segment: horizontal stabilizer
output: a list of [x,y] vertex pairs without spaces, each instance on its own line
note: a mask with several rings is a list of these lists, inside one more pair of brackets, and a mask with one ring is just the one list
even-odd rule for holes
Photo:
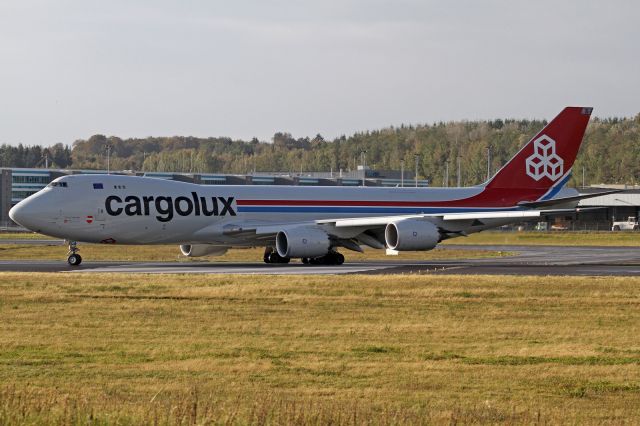
[[569,197],[555,198],[547,200],[538,201],[530,202],[523,202],[517,204],[520,206],[530,208],[535,208],[546,207],[568,203],[568,202],[579,201],[583,199],[587,199],[605,195],[613,194],[623,192],[623,190],[611,190],[597,193],[589,194],[582,194],[574,196]]

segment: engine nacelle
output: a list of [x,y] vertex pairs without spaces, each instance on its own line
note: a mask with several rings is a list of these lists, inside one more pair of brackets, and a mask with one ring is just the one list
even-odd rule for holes
[[399,251],[409,251],[430,250],[434,248],[441,239],[441,235],[436,225],[430,222],[411,219],[406,219],[387,224],[385,231],[385,239],[387,246],[391,249]]
[[206,244],[195,244],[193,245],[180,245],[180,250],[183,255],[188,257],[213,256],[219,256],[223,255],[227,252],[228,248]]
[[327,233],[319,229],[311,227],[299,226],[301,227],[286,228],[276,234],[276,249],[279,255],[283,257],[306,258],[313,258],[323,256],[329,252],[330,246],[330,241]]

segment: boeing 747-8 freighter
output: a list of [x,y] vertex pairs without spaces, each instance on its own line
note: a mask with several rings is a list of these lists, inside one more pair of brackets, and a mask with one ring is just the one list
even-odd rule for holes
[[568,180],[592,110],[584,107],[567,107],[518,152],[514,157],[487,182],[478,186],[462,188],[301,187],[297,186],[253,186],[203,185],[141,177],[116,175],[74,175],[57,178],[41,191],[20,202],[9,211],[11,219],[28,229],[69,241],[68,263],[76,267],[81,261],[76,242],[115,244],[178,244],[185,256],[222,255],[231,247],[265,246],[265,263],[286,263],[294,257],[311,264],[342,264],[344,257],[337,249],[362,250],[362,246],[399,251],[431,250],[442,240],[466,235],[506,224],[550,215],[574,213],[580,196],[563,196],[560,192]]

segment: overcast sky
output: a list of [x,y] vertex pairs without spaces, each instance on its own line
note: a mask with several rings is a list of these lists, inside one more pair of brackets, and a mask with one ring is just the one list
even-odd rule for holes
[[185,135],[270,139],[275,131],[289,131],[296,137],[322,135],[326,138],[392,125],[481,118],[551,118],[566,105],[592,105],[596,116],[632,116],[640,112],[640,1],[571,0],[559,1],[291,0],[218,1],[110,0],[1,0],[0,9],[0,143],[50,144],[66,143],[98,133],[126,137]]

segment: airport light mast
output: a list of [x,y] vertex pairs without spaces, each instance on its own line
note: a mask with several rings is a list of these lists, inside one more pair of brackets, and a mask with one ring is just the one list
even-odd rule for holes
[[107,144],[105,147],[107,155],[107,174],[110,174],[110,158],[111,148],[112,148],[110,144]]
[[363,171],[362,181],[362,185],[363,187],[366,186],[366,150],[361,150],[361,160]]

